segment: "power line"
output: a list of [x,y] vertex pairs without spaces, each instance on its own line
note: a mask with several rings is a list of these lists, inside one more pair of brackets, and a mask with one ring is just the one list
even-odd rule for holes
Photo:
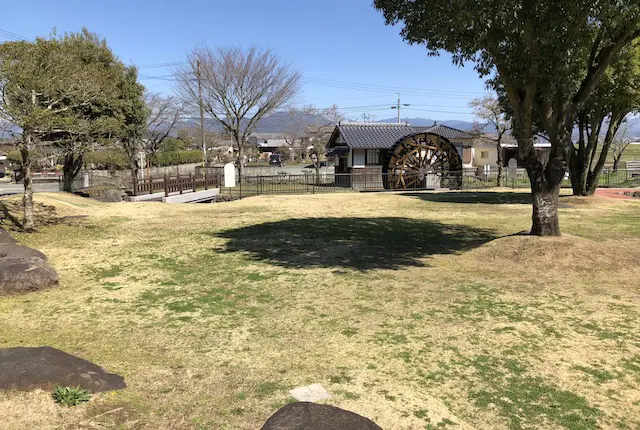
[[422,92],[439,93],[456,95],[482,95],[485,93],[471,92],[464,92],[448,90],[431,89],[400,87],[384,85],[359,83],[340,81],[335,81],[326,79],[309,77],[303,77],[303,79],[310,83],[324,84],[338,86],[367,88],[372,90],[375,89],[381,91],[398,93],[396,92]]
[[135,66],[139,69],[143,69],[158,68],[172,67],[189,64],[189,63],[182,61],[176,61],[172,62],[154,63],[153,64],[139,65]]
[[9,30],[0,29],[0,37],[7,39],[11,41],[28,41],[29,39],[27,38],[12,32],[8,31]]
[[[375,92],[385,94],[396,94],[399,90],[410,95],[434,97],[433,96],[467,100],[474,97],[482,93],[465,93],[445,90],[427,89],[403,89],[400,87],[389,87],[370,84],[344,83],[340,81],[333,81],[304,77],[300,80],[305,84],[318,85],[322,86],[368,92]],[[153,80],[176,81],[176,77],[170,73],[163,75],[140,75],[140,79]]]

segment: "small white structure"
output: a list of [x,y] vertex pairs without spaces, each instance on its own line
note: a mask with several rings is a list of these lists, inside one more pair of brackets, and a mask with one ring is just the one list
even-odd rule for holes
[[518,164],[516,159],[515,158],[511,158],[508,162],[508,179],[513,180],[517,179],[517,170]]
[[236,172],[235,165],[232,163],[227,163],[224,167],[224,184],[226,188],[232,188],[236,186]]

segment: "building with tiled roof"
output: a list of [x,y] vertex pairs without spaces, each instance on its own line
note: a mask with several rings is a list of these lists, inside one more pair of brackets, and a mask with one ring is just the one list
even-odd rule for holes
[[[443,125],[423,126],[415,126],[405,123],[341,123],[335,127],[327,147],[327,156],[333,159],[336,167],[336,172],[349,172],[353,170],[367,167],[380,166],[382,171],[386,171],[396,148],[405,140],[418,136],[423,139],[428,135],[440,137],[443,142],[447,142],[457,152],[462,169],[474,167],[474,156],[473,145],[476,139],[473,135],[467,132]],[[489,154],[479,152],[478,156],[486,156],[489,162]]]

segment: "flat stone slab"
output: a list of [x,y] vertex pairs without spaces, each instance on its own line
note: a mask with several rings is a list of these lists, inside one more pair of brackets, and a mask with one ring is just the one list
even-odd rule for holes
[[74,387],[78,386],[93,393],[115,390],[126,388],[126,384],[123,377],[109,373],[97,365],[88,361],[51,347],[18,347],[12,348],[0,349],[0,390],[16,390],[27,391],[39,388],[48,391],[52,390],[57,385]]
[[352,412],[328,405],[322,405],[305,402],[299,402],[286,405],[269,418],[263,426],[261,430],[381,430],[383,429],[369,419]]
[[331,394],[327,391],[324,388],[321,384],[316,383],[308,386],[299,387],[291,390],[290,391],[291,396],[295,399],[302,402],[315,402],[326,399],[330,398]]

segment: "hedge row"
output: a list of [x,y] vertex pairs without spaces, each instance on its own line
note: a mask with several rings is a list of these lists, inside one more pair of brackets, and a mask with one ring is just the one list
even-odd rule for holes
[[106,169],[121,170],[129,167],[129,162],[125,153],[120,151],[112,150],[107,150],[103,151],[95,151],[86,153],[84,157],[85,166],[89,167],[92,165],[99,169]]
[[154,166],[167,166],[180,164],[197,163],[202,162],[203,153],[201,151],[193,150],[186,150],[182,151],[160,152],[150,157],[151,163]]
[[[129,168],[129,161],[125,153],[117,150],[106,150],[102,151],[95,151],[86,153],[84,159],[85,164],[88,168],[92,166],[98,169],[107,169],[120,170]],[[159,152],[150,157],[151,166],[168,166],[180,164],[197,163],[202,162],[202,152],[195,150],[184,150],[180,151]],[[7,155],[8,161],[16,164],[20,164],[22,158],[19,151],[10,151]],[[57,162],[61,164],[65,161],[61,159]]]
[[[85,164],[88,165],[94,164],[98,169],[114,169],[119,170],[129,168],[129,162],[126,155],[122,152],[116,151],[96,151],[85,154]],[[183,151],[159,152],[150,157],[151,166],[167,166],[180,164],[195,163],[201,162],[203,154],[199,151],[192,151],[186,150]]]

